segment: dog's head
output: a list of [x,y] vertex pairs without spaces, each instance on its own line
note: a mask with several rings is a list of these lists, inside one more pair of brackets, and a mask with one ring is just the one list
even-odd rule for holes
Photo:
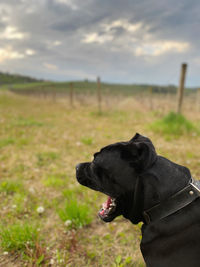
[[107,201],[103,204],[102,208],[99,212],[99,215],[102,220],[109,222],[119,215],[123,215],[127,218],[127,211],[133,203],[128,203],[134,201],[136,190],[137,179],[141,173],[150,167],[154,163],[157,156],[152,142],[147,138],[137,133],[130,141],[117,143],[109,145],[101,149],[100,152],[95,153],[93,161],[84,163],[78,164],[76,168],[76,174],[78,182],[83,185],[108,195]]

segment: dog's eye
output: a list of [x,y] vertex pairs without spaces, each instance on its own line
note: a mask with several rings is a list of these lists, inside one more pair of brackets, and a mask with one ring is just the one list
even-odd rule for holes
[[96,170],[100,168],[99,167],[96,161],[94,160],[93,160],[90,165],[91,170],[96,173],[98,171]]
[[95,162],[93,160],[90,165],[90,168],[94,168],[95,166]]
[[98,165],[98,161],[96,157],[94,157],[92,163],[96,165]]
[[96,152],[93,156],[93,162],[96,161],[96,158],[99,153],[100,152]]

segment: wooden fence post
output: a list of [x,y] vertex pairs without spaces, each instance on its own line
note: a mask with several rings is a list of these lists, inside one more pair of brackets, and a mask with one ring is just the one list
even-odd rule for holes
[[184,87],[186,72],[187,68],[187,64],[185,63],[183,63],[181,67],[181,72],[179,85],[178,92],[178,98],[177,109],[177,113],[181,113],[183,99]]
[[149,95],[150,109],[151,110],[153,110],[153,91],[152,87],[149,87],[148,91]]
[[196,97],[196,101],[197,111],[199,111],[200,109],[200,88],[197,88]]
[[72,81],[70,84],[70,104],[72,108],[74,104],[74,87]]
[[102,111],[102,101],[101,88],[101,84],[100,77],[97,77],[97,92],[98,106],[99,113],[103,112]]
[[55,86],[53,83],[51,86],[52,100],[54,102],[56,102],[56,91]]

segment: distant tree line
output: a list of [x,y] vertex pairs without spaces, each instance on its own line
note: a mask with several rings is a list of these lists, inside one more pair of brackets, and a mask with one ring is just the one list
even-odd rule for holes
[[17,74],[12,74],[8,73],[0,72],[0,85],[9,84],[19,84],[28,83],[37,82],[41,82],[44,80],[40,80],[30,77]]

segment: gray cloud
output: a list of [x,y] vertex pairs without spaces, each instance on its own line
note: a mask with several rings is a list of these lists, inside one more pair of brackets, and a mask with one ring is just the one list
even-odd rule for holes
[[19,1],[11,0],[2,0],[0,4],[0,70],[26,74],[42,78],[59,80],[82,79],[86,78],[93,79],[99,74],[104,81],[115,82],[140,83],[158,83],[163,84],[178,83],[180,64],[184,61],[188,62],[189,66],[187,85],[192,86],[198,86],[200,82],[198,71],[200,64],[199,46],[200,42],[199,36],[200,18],[198,13],[200,2],[193,0],[189,1],[183,0],[175,3],[171,0],[151,0],[147,1],[117,0],[83,0],[23,0]]

